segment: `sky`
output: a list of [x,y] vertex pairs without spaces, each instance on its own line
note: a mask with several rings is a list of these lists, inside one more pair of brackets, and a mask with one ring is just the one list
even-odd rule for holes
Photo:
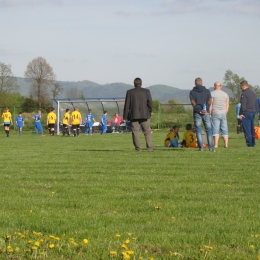
[[44,57],[53,69],[58,81],[78,81],[87,80],[102,84],[120,82],[132,84],[135,77],[142,78],[144,88],[158,83],[182,89],[192,89],[195,77],[201,77],[205,86],[211,88],[216,81],[223,82],[224,74],[228,69],[249,81],[250,85],[260,85],[260,0],[0,0],[1,33],[0,48],[0,62],[11,65],[13,74],[18,77],[23,77],[28,63],[39,56]]

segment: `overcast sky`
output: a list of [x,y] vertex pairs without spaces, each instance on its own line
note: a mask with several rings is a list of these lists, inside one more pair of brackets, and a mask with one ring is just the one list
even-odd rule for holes
[[205,87],[211,87],[215,81],[222,81],[226,70],[230,69],[241,77],[243,76],[253,85],[260,85],[260,0],[0,0],[1,33],[0,48],[0,62],[11,65],[14,76],[23,77],[27,66],[30,61],[39,56],[43,56],[52,67],[59,81],[74,81],[89,80],[101,84],[119,82],[132,84],[134,77],[141,77],[145,87],[157,84],[163,84],[184,89],[193,88],[195,77],[202,77]]

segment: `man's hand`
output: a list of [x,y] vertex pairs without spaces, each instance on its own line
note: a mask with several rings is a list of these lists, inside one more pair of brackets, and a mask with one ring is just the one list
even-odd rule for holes
[[207,111],[206,110],[202,110],[201,109],[200,114],[207,114]]

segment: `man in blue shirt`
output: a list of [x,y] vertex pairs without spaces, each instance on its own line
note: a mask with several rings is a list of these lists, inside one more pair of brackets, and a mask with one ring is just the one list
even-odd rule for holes
[[96,122],[92,113],[92,111],[90,108],[89,112],[90,113],[86,115],[86,130],[85,134],[88,135],[88,132],[91,136],[92,135],[92,131],[93,121]]
[[16,118],[16,123],[20,137],[22,134],[22,129],[24,125],[24,120],[22,116],[22,112],[19,112],[18,116]]
[[41,112],[42,111],[38,110],[38,114],[34,115],[33,118],[35,121],[35,128],[36,136],[38,136],[38,131],[40,131],[42,136],[45,136],[43,130],[42,125],[40,119],[41,121]]

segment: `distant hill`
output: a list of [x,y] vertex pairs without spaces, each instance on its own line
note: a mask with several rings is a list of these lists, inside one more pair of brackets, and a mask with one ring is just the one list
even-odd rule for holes
[[[128,84],[122,83],[112,83],[103,85],[90,81],[85,80],[83,81],[76,81],[78,82],[70,81],[57,81],[64,89],[63,93],[58,98],[65,98],[67,88],[68,89],[76,87],[79,93],[82,92],[85,98],[110,98],[125,97],[126,91],[129,89],[133,88],[133,86]],[[154,85],[147,87],[150,89],[153,100],[159,100],[165,104],[169,99],[174,99],[177,103],[190,104],[189,95],[190,90],[184,89],[186,90],[181,90],[181,89],[165,85],[157,84],[159,85]],[[17,77],[17,82],[20,87],[19,92],[24,96],[28,96],[30,82],[24,78]],[[232,96],[231,91],[223,86],[223,90],[227,92],[231,98]],[[214,88],[209,88],[210,92]]]

